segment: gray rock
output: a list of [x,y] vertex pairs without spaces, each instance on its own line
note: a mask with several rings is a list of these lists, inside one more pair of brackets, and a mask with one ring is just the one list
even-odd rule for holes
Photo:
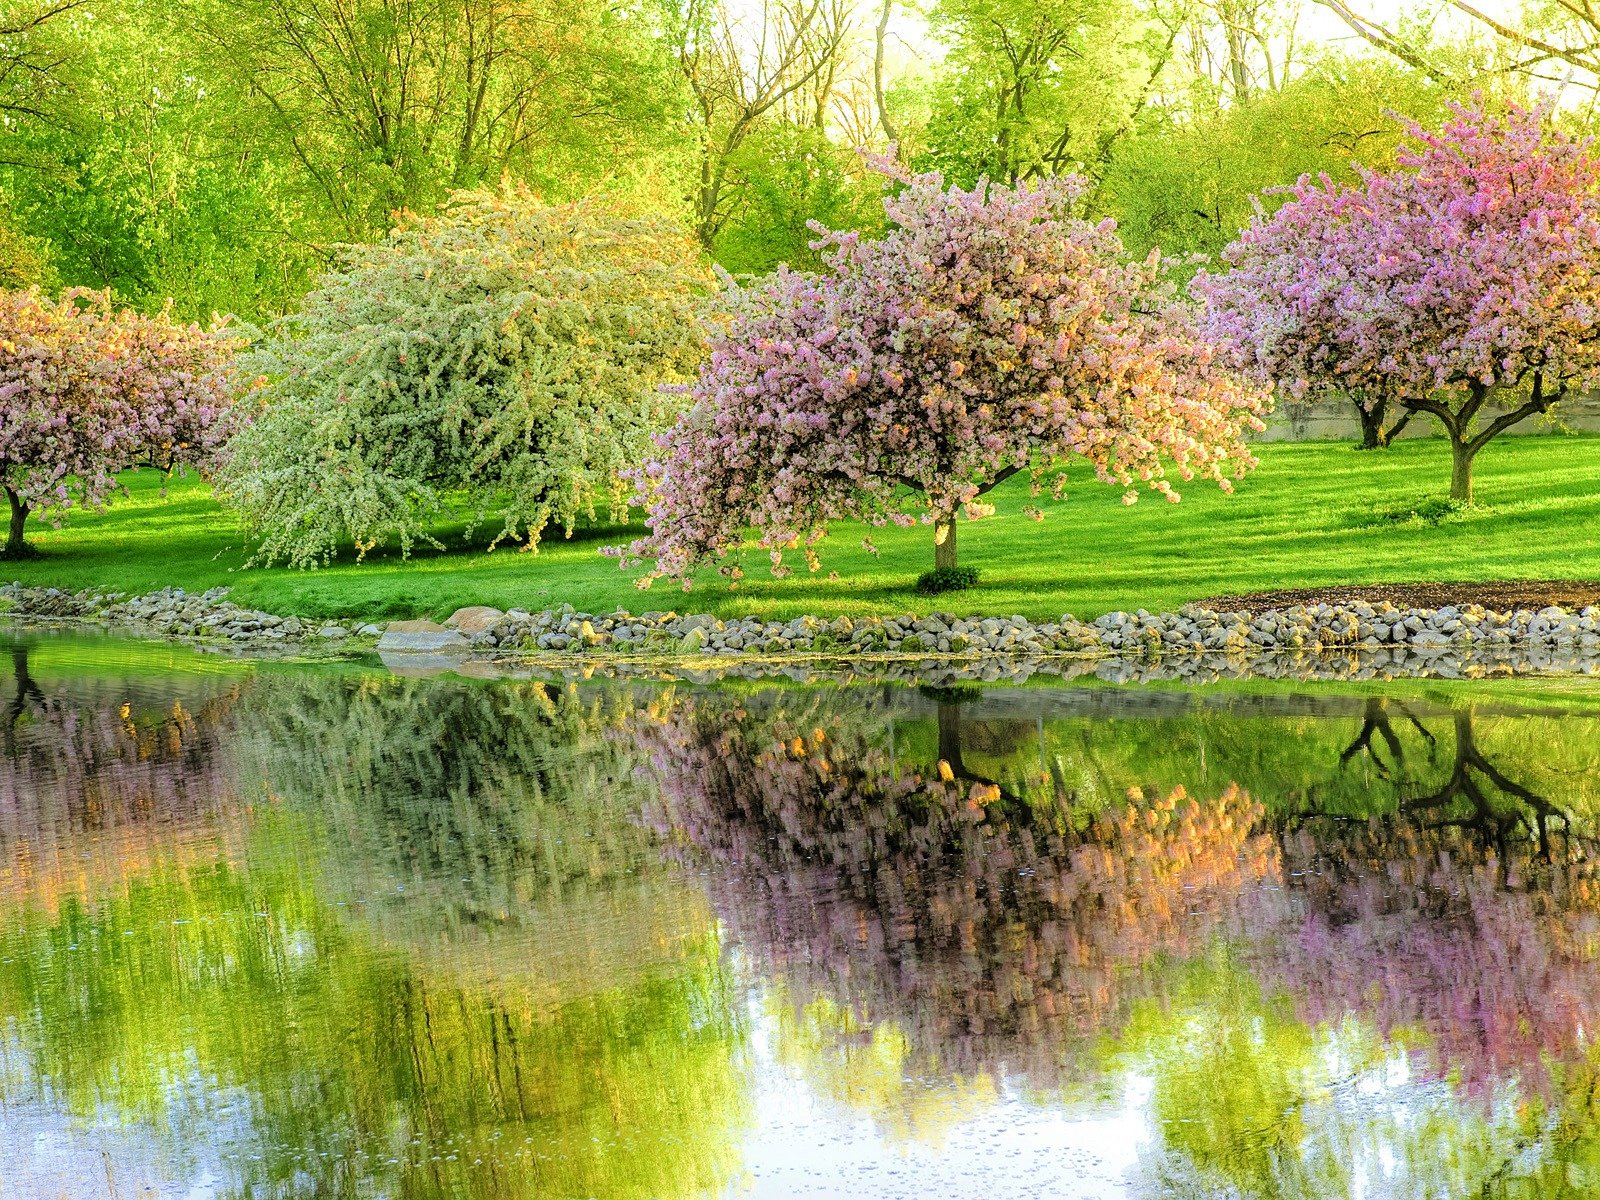
[[379,641],[377,648],[381,653],[435,654],[449,652],[463,652],[470,648],[469,639],[459,632],[427,620],[390,622]]
[[471,606],[456,610],[444,623],[445,627],[456,630],[469,638],[492,629],[507,614],[496,608],[485,606]]

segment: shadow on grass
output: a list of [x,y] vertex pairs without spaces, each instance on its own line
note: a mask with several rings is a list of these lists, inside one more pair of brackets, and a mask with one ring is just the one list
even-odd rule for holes
[[[425,562],[454,557],[482,557],[490,555],[513,557],[527,552],[526,542],[504,540],[491,551],[490,546],[497,531],[485,532],[481,526],[468,538],[466,524],[458,524],[428,531],[441,546],[419,541],[405,554],[396,543],[387,543],[374,548],[359,558],[353,543],[341,543],[326,567],[386,565],[397,566],[412,562]],[[548,528],[540,540],[539,549],[544,550],[564,546],[594,546],[597,558],[600,548],[611,545],[625,545],[644,533],[643,525],[617,525],[608,523],[577,526],[569,539],[559,527]],[[283,568],[281,561],[271,569]]]

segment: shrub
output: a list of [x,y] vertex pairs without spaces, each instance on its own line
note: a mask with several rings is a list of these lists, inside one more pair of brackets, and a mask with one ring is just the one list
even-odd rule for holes
[[935,595],[951,591],[967,589],[977,584],[980,575],[976,568],[958,566],[939,568],[926,572],[919,576],[916,582],[916,592],[925,595]]
[[523,190],[457,194],[436,216],[409,216],[380,244],[347,248],[298,313],[271,327],[249,360],[268,380],[258,418],[231,446],[219,489],[260,540],[252,562],[316,566],[349,541],[360,554],[392,540],[407,555],[418,541],[441,547],[432,531],[443,521],[499,522],[489,548],[510,537],[534,547],[552,521],[568,532],[602,502],[620,519],[629,493],[619,473],[646,455],[651,433],[670,420],[677,403],[658,388],[691,372],[702,348],[692,305],[708,281],[690,239],[664,219],[630,216],[602,198],[545,206]]

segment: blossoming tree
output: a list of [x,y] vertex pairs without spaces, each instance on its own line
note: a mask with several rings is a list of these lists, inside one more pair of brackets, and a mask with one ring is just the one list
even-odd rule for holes
[[679,405],[657,385],[687,379],[703,349],[692,306],[710,281],[688,236],[666,219],[631,216],[603,198],[547,206],[523,188],[459,193],[434,216],[409,216],[380,244],[350,247],[296,314],[273,327],[244,361],[268,379],[259,416],[229,447],[218,487],[260,539],[254,561],[315,567],[347,543],[364,552],[391,539],[406,553],[418,540],[439,546],[433,528],[452,517],[476,526],[491,518],[500,523],[491,545],[513,537],[534,548],[548,523],[567,529],[605,501],[617,512],[630,491],[619,475],[649,453],[651,435],[673,419]]
[[1573,392],[1600,382],[1600,163],[1589,144],[1552,129],[1547,108],[1490,110],[1459,105],[1440,133],[1411,126],[1395,172],[1365,174],[1355,188],[1304,177],[1293,189],[1293,199],[1269,217],[1258,218],[1224,254],[1231,271],[1197,277],[1196,290],[1206,302],[1205,330],[1241,365],[1293,395],[1359,395],[1371,412],[1381,403],[1436,417],[1453,450],[1451,497],[1471,502],[1473,459],[1493,438]]
[[68,290],[58,301],[32,291],[0,291],[0,481],[10,505],[9,531],[2,555],[15,558],[32,552],[24,537],[27,518],[36,513],[58,524],[72,507],[102,507],[116,483],[117,470],[148,464],[168,473],[181,466],[207,466],[232,429],[235,339],[220,327],[208,329],[175,321],[167,309],[153,316],[113,309],[108,293]]
[[1212,477],[1225,487],[1254,464],[1242,434],[1259,426],[1265,395],[1222,370],[1193,328],[1190,312],[1162,281],[1161,260],[1126,261],[1112,223],[1092,223],[1075,216],[1084,181],[1066,176],[1014,188],[981,183],[971,191],[945,187],[939,175],[899,176],[904,188],[885,202],[892,230],[876,241],[851,233],[822,233],[827,267],[817,275],[786,271],[729,294],[729,309],[712,334],[712,353],[689,390],[693,405],[658,443],[662,453],[641,472],[649,529],[622,557],[655,564],[641,583],[663,576],[685,579],[697,566],[735,552],[750,525],[781,576],[783,551],[803,547],[808,566],[817,569],[816,547],[831,520],[858,517],[876,525],[914,523],[906,495],[934,531],[936,568],[956,565],[956,517],[983,515],[982,496],[1018,472],[1031,472],[1036,496],[1046,484],[1059,496],[1070,456],[1083,456],[1103,482],[1123,485],[1130,503],[1140,482],[1177,501],[1172,478]]

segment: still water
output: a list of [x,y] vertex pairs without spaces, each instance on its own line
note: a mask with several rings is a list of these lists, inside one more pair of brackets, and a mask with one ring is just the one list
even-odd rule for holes
[[2,1197],[1055,1197],[1544,1197],[1600,1194],[1600,869],[1589,854],[1600,825],[1600,685],[1560,679],[1338,687],[1274,683],[1188,691],[1093,686],[932,689],[874,684],[499,681],[396,677],[374,666],[248,663],[144,644],[20,634],[0,643],[0,1190]]

